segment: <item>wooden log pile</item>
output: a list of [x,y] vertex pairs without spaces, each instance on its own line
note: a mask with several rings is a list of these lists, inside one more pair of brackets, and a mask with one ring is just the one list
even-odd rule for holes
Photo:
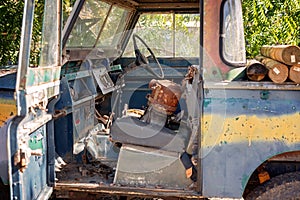
[[299,47],[290,45],[279,45],[273,46],[265,45],[261,47],[261,54],[266,57],[272,58],[274,60],[278,61],[287,65],[293,65],[298,63],[299,61],[300,63],[300,51]]
[[266,74],[274,83],[282,83],[289,79],[290,80],[296,83],[300,83],[300,48],[296,46],[290,45],[277,45],[273,46],[267,45],[261,46],[261,55],[256,56],[254,60],[248,60],[246,67],[247,71],[247,75],[248,79],[255,81],[259,81],[265,78]]
[[288,77],[288,74],[289,70],[287,66],[286,65],[279,62],[270,58],[262,56],[256,56],[256,59],[266,66],[265,67],[268,69],[268,75],[271,80],[276,83],[282,83],[286,81]]

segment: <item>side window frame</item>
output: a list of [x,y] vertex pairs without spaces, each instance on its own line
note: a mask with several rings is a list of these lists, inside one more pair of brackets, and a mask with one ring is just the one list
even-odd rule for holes
[[[246,63],[246,51],[245,46],[244,31],[242,13],[241,2],[238,0],[224,0],[221,5],[220,14],[220,22],[219,45],[220,43],[219,50],[220,56],[223,62],[228,65],[235,67],[244,66]],[[228,44],[232,44],[231,48],[227,46]],[[235,31],[230,32],[230,28]]]

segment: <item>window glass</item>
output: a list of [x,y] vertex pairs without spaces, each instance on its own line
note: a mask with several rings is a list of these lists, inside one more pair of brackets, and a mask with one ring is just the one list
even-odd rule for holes
[[57,2],[55,1],[45,1],[45,7],[48,9],[45,9],[43,25],[41,50],[40,55],[40,60],[39,65],[42,67],[53,66],[57,66],[57,62],[58,54],[57,56],[58,50],[57,52],[58,44],[58,31],[54,30],[58,27],[57,20],[57,18],[55,14],[57,9]]
[[116,46],[124,29],[126,24],[126,20],[128,16],[128,11],[122,8],[114,6],[111,11],[107,20],[104,27],[99,40],[97,44],[97,46],[111,46],[109,45],[115,44],[112,46]]
[[[134,32],[142,38],[148,45],[152,49],[154,53],[157,57],[199,57],[200,33],[200,18],[199,14],[178,14],[172,13],[166,14],[150,13],[141,15],[135,28]],[[124,56],[133,56],[133,48],[132,39],[131,39],[125,51]],[[142,48],[142,45],[138,46]]]
[[110,8],[110,5],[101,1],[89,0],[87,0],[84,5],[74,26],[68,39],[67,46],[70,47],[93,47],[95,43],[99,33],[104,23],[106,17]]
[[222,56],[225,61],[231,64],[236,65],[241,65],[245,64],[246,60],[244,34],[241,5],[240,1],[229,0],[224,3],[223,10],[222,32],[221,36],[222,46]]
[[77,47],[85,47],[87,48],[108,46],[114,48],[118,46],[121,34],[124,30],[126,25],[126,21],[129,16],[129,12],[123,8],[100,1],[96,0],[87,0],[84,5],[74,26],[68,39],[67,46],[68,48]]

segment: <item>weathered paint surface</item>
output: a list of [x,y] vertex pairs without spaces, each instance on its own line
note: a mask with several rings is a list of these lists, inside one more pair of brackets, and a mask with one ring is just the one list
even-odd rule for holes
[[217,196],[223,196],[237,198],[241,197],[249,179],[254,170],[261,164],[269,158],[281,153],[300,150],[300,91],[266,90],[261,90],[229,89],[225,87],[217,89],[206,89],[204,103],[204,114],[201,121],[202,135],[202,143],[201,150],[203,170],[203,195],[208,197]]
[[[44,125],[39,128],[30,134],[28,142],[28,147],[33,150],[41,149],[41,155],[32,155],[28,158],[29,160],[27,164],[27,167],[22,173],[17,166],[14,165],[14,161],[9,158],[9,162],[12,166],[11,167],[11,172],[10,179],[13,183],[12,188],[15,193],[13,194],[13,198],[18,199],[38,199],[39,196],[45,195],[49,188],[47,185],[47,167],[50,163],[48,161],[48,156],[46,146],[47,148],[47,139],[46,126]],[[12,148],[11,153],[13,156],[18,149],[16,147],[16,140],[12,140],[11,144],[10,144]],[[10,131],[11,137],[16,138],[18,133],[15,131]],[[13,121],[12,127],[14,128],[15,125]],[[26,148],[22,150],[30,150]]]
[[213,4],[209,1],[205,0],[204,3],[204,11],[203,16],[204,20],[203,29],[203,47],[204,51],[203,60],[203,66],[205,66],[205,73],[204,75],[206,79],[217,80],[223,80],[222,73],[228,72],[230,68],[224,64],[218,52],[220,46],[220,42],[218,38],[220,37],[220,30],[219,32],[220,24],[220,12],[221,4],[222,0],[215,0]]
[[[267,142],[280,141],[287,145],[291,145],[295,143],[300,143],[300,133],[299,135],[300,127],[300,113],[295,113],[295,114],[276,116],[270,117],[264,116],[248,115],[240,115],[228,117],[219,115],[205,115],[203,119],[204,126],[203,127],[203,133],[207,134],[207,136],[204,136],[203,143],[203,147],[212,147],[215,145],[223,145],[236,143],[247,142],[249,147],[254,142]],[[216,122],[222,123],[218,125],[213,124]],[[216,125],[220,127],[220,129],[215,129]]]
[[27,87],[40,85],[46,83],[53,82],[59,80],[60,73],[61,67],[56,67],[50,66],[52,67],[44,67],[32,68],[28,68]]

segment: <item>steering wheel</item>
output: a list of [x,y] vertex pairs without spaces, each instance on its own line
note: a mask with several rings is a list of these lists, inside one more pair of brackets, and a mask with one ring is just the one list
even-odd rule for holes
[[[135,34],[133,34],[133,42],[136,59],[135,63],[137,66],[141,66],[145,68],[146,70],[156,77],[160,79],[163,79],[164,77],[164,73],[162,68],[159,62],[155,56],[153,52],[150,48],[144,41],[142,38]],[[137,39],[145,46],[150,53],[155,62],[159,68],[160,70],[160,74],[159,74],[153,70],[149,64],[149,62],[147,58],[142,54],[138,47],[137,43]]]

